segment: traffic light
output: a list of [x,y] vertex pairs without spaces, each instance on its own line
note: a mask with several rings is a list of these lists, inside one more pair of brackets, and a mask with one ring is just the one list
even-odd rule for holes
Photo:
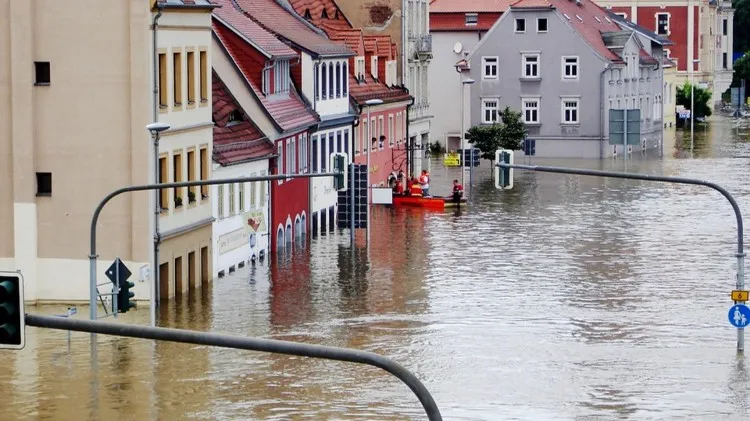
[[134,288],[135,284],[132,282],[126,280],[124,281],[120,281],[120,289],[117,296],[118,313],[126,313],[129,309],[137,307],[136,306],[135,302],[131,301],[135,294],[129,289]]
[[20,273],[4,272],[0,272],[0,349],[10,349],[19,350],[24,348],[25,344],[25,321],[23,287],[23,278]]
[[334,176],[334,180],[333,185],[335,190],[340,191],[345,191],[348,187],[348,156],[344,153],[332,153],[330,156],[330,167],[332,171],[338,173],[338,174]]
[[[505,190],[512,189],[513,185],[513,168],[504,168],[496,165],[495,170],[495,187],[498,189],[503,189]],[[497,150],[495,157],[496,164],[505,163],[503,164],[513,165],[514,161],[513,150]]]

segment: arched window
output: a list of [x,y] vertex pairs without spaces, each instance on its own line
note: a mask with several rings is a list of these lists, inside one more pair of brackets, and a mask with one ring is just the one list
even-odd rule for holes
[[330,96],[331,99],[334,98],[335,91],[333,90],[335,89],[334,70],[333,63],[328,63],[329,84]]
[[335,90],[336,94],[336,98],[340,98],[341,96],[342,91],[341,68],[340,63],[336,63],[335,84],[336,86]]
[[342,67],[342,94],[345,98],[348,94],[348,85],[349,81],[348,74],[348,62],[344,61]]
[[322,95],[321,96],[323,100],[327,100],[327,66],[324,62],[321,67],[321,81],[320,83]]
[[282,250],[284,247],[285,242],[284,241],[284,231],[281,226],[280,228],[279,226],[277,233],[276,246],[277,244],[277,250]]

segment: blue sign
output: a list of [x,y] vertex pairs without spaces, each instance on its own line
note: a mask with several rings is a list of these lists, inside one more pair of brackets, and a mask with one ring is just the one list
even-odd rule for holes
[[743,328],[747,327],[750,322],[750,308],[742,304],[738,304],[730,308],[728,315],[729,323],[738,328]]

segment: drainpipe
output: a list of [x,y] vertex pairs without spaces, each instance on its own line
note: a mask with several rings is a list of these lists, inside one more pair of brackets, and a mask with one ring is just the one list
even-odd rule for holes
[[[665,85],[664,70],[664,66],[658,66],[661,71],[661,97],[660,95],[661,101],[661,107],[660,111],[661,117],[661,129],[660,154],[660,158],[663,158],[663,148],[665,137],[664,139],[665,133],[664,110],[663,104],[664,102]],[[660,59],[663,60],[663,58]]]
[[[410,102],[406,108],[406,133],[405,133],[407,144],[407,174],[406,172],[407,177],[411,176],[411,172],[414,168],[414,146],[411,141],[411,138],[409,132],[410,124],[410,120],[408,117],[410,108],[414,105],[414,97],[410,96]],[[409,90],[406,86],[402,85],[402,89],[404,89],[408,95],[409,94]]]
[[609,62],[602,71],[600,75],[600,159],[604,159],[604,141],[605,135],[604,131],[605,123],[605,92],[604,77],[607,71],[608,71],[613,67],[613,63]]
[[[152,271],[153,286],[151,289],[152,298],[151,313],[151,325],[156,326],[155,306],[158,305],[160,292],[159,273],[159,249],[161,242],[161,237],[159,229],[160,210],[159,199],[160,191],[155,189],[153,193],[154,199],[154,234],[153,257],[154,261]],[[152,30],[153,34],[152,39],[153,89],[154,98],[153,101],[153,122],[158,122],[159,118],[159,98],[158,49],[157,37],[158,35],[158,20],[162,15],[162,11],[158,10],[152,21]],[[158,135],[154,137],[154,183],[158,183],[159,178]]]
[[407,66],[405,53],[407,45],[407,39],[406,34],[408,29],[406,25],[406,19],[405,12],[407,9],[407,0],[402,0],[401,19],[402,30],[401,31],[401,49],[400,53],[401,57],[401,65],[402,77],[401,79],[402,85],[406,85]]

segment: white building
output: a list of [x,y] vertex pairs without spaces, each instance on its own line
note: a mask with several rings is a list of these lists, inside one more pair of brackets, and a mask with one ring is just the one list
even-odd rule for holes
[[[404,19],[406,24],[402,35],[406,41],[402,45],[406,60],[402,60],[402,72],[405,84],[414,98],[414,102],[408,112],[408,127],[409,141],[407,145],[414,147],[421,145],[428,145],[431,141],[431,121],[433,117],[430,106],[430,97],[429,69],[433,55],[433,40],[430,31],[430,0],[405,0],[405,10]],[[414,158],[414,167],[410,170],[415,174],[419,174],[422,168],[421,159],[423,155],[421,151],[415,151]]]
[[[216,193],[212,198],[213,213],[216,220],[213,226],[214,249],[213,270],[214,277],[221,277],[247,264],[263,264],[269,253],[269,186],[267,181],[252,182],[218,185],[213,188]],[[213,90],[212,95],[214,127],[213,179],[223,179],[262,176],[269,174],[269,162],[275,151],[273,144],[255,125],[233,97],[218,75],[213,74]]]

